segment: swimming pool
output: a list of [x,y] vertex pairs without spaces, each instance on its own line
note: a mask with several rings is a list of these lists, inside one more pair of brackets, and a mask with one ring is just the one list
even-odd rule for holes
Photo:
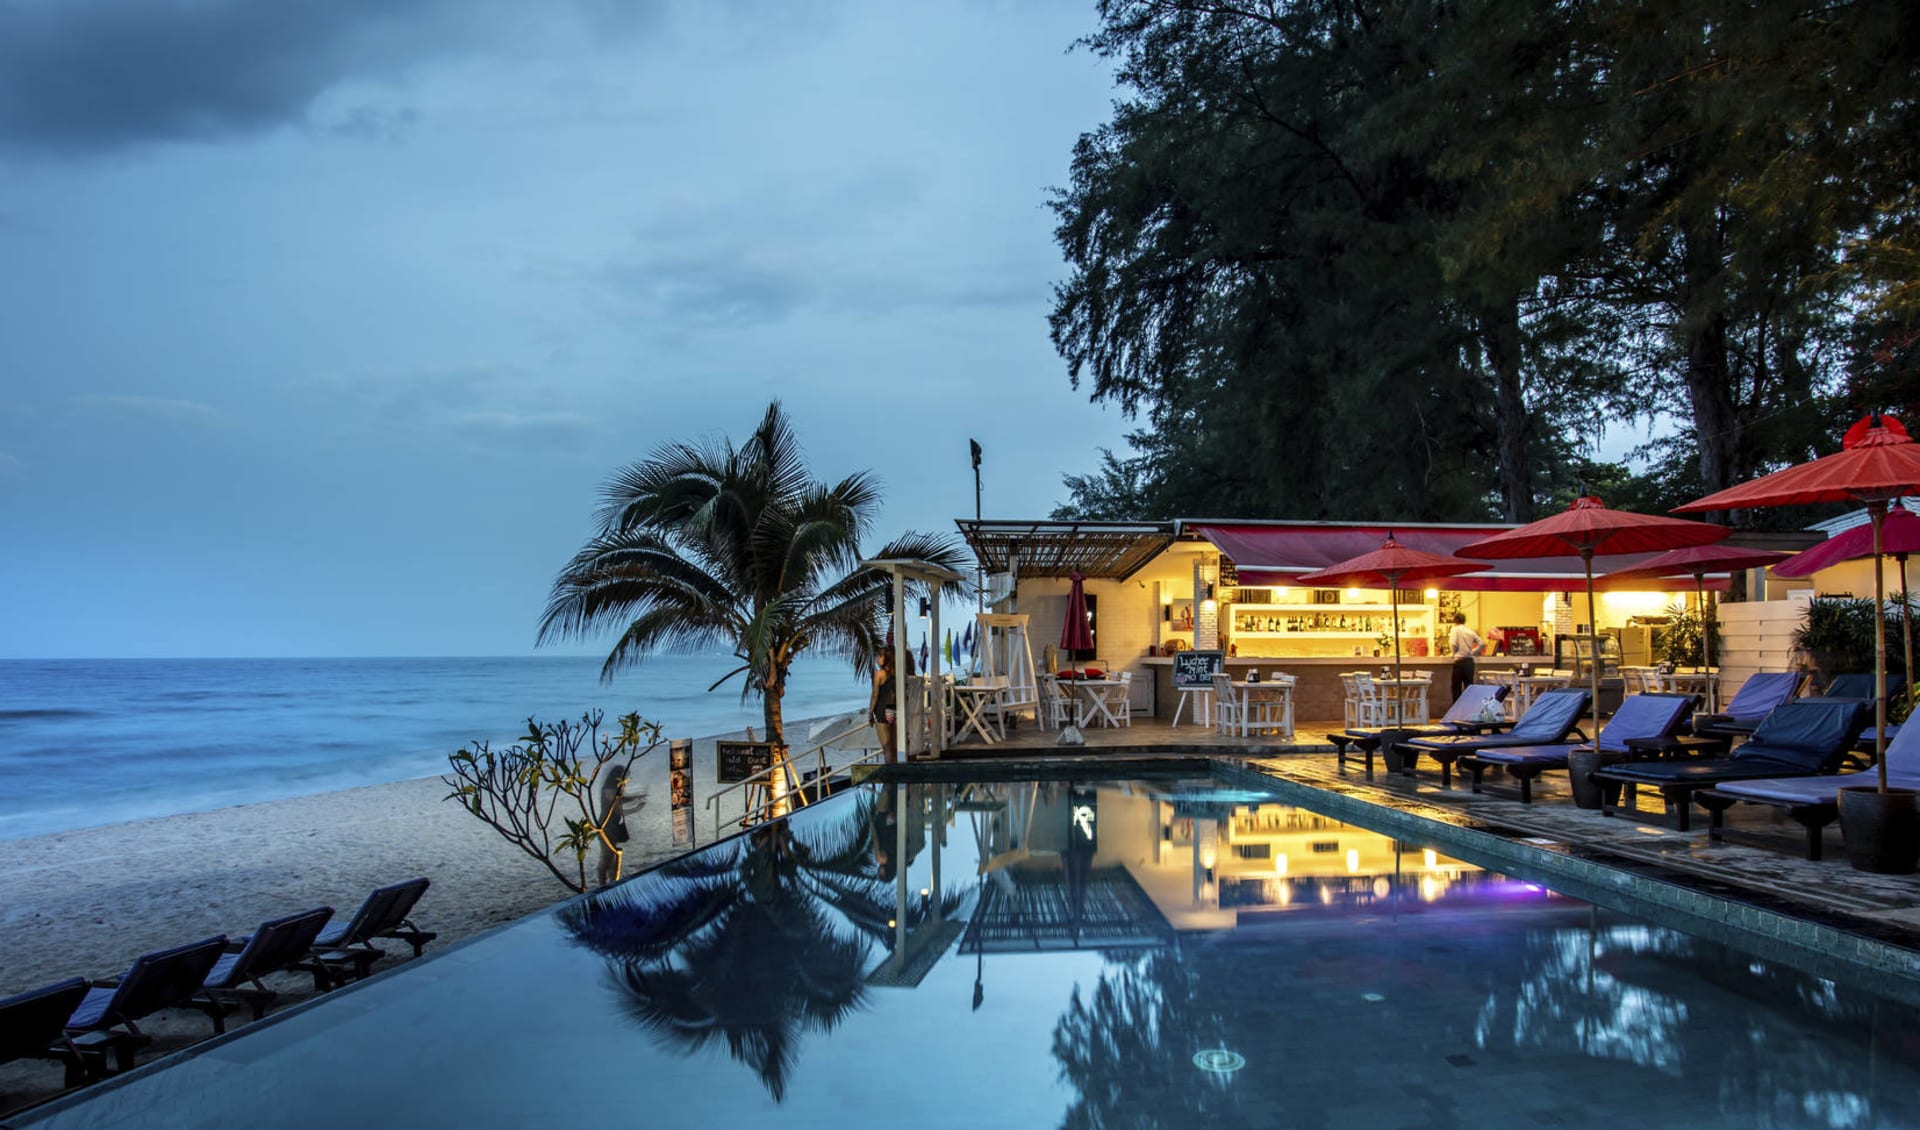
[[1476,867],[1416,840],[1395,840],[1274,799],[1243,777],[1165,775],[1131,780],[981,781],[870,786],[239,1033],[179,1062],[14,1119],[16,1127],[227,1126],[733,1126],[1177,1127],[1912,1126],[1920,1116],[1920,1017],[1911,1007]]

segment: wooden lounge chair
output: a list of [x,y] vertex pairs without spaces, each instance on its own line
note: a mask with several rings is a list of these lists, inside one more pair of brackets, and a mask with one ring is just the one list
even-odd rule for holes
[[228,952],[220,957],[202,984],[202,990],[216,1033],[225,1031],[224,1016],[227,1002],[243,1002],[250,1006],[255,1020],[262,1019],[277,993],[267,987],[261,979],[270,974],[299,967],[306,960],[317,938],[334,912],[331,907],[321,907],[262,923],[252,935],[228,944]]
[[1805,678],[1800,672],[1761,672],[1748,677],[1734,697],[1719,714],[1699,715],[1693,722],[1696,733],[1713,733],[1735,737],[1751,735],[1774,708],[1795,698]]
[[65,1030],[66,1022],[89,991],[89,982],[77,977],[61,982],[0,999],[0,1064],[22,1059],[45,1059],[61,1063],[65,1068],[65,1086],[78,1086],[96,1072],[92,1058],[85,1056]]
[[1373,771],[1373,758],[1388,733],[1412,735],[1461,734],[1483,733],[1506,728],[1512,724],[1503,719],[1496,722],[1479,721],[1476,717],[1488,702],[1502,701],[1510,688],[1503,685],[1473,684],[1466,687],[1437,723],[1392,727],[1352,727],[1325,737],[1336,746],[1337,765],[1343,770],[1351,746],[1364,756],[1365,773],[1371,778]]
[[151,1041],[138,1027],[138,1021],[165,1008],[195,1008],[209,1012],[207,1006],[195,1000],[208,975],[224,950],[228,940],[223,934],[140,956],[125,973],[111,980],[89,982],[89,990],[64,1023],[65,1031],[81,1049],[112,1049],[121,1070],[131,1067],[135,1050]]
[[[1627,760],[1638,752],[1628,743],[1672,737],[1686,719],[1697,698],[1692,694],[1644,693],[1626,696],[1620,707],[1602,731],[1596,748]],[[1568,768],[1569,755],[1576,750],[1594,750],[1597,743],[1590,742],[1582,744],[1565,743],[1480,749],[1462,758],[1460,764],[1472,774],[1472,792],[1481,793],[1484,773],[1497,765],[1518,782],[1522,803],[1531,803],[1532,781],[1544,772]]]
[[429,879],[422,877],[375,889],[349,921],[331,923],[318,933],[306,961],[297,966],[312,973],[318,990],[344,982],[349,971],[355,980],[367,977],[373,964],[385,956],[385,951],[373,945],[376,938],[394,938],[411,944],[415,958],[438,933],[419,930],[407,916],[430,885]]
[[1680,831],[1690,830],[1690,808],[1694,794],[1735,781],[1814,776],[1836,770],[1859,728],[1859,719],[1866,708],[1858,700],[1811,698],[1784,703],[1769,714],[1750,739],[1726,758],[1676,762],[1625,763],[1594,772],[1593,779],[1603,785],[1603,809],[1609,816],[1619,809],[1622,791],[1627,809],[1631,810],[1638,786],[1651,786],[1659,790]]
[[[1725,812],[1738,802],[1784,808],[1790,818],[1803,826],[1807,834],[1806,859],[1822,859],[1822,830],[1838,818],[1837,789],[1849,785],[1878,786],[1878,773],[1871,772],[1797,777],[1769,778],[1730,782],[1696,794],[1693,798],[1710,812],[1709,835],[1712,840],[1723,840]],[[1920,726],[1908,726],[1893,738],[1886,749],[1888,786],[1920,789]]]
[[1412,769],[1420,754],[1430,755],[1442,766],[1442,788],[1451,788],[1451,767],[1458,758],[1490,748],[1562,743],[1570,734],[1578,733],[1577,723],[1586,710],[1590,699],[1589,691],[1573,688],[1549,690],[1535,698],[1532,704],[1506,734],[1436,735],[1395,742],[1394,747],[1401,755],[1408,769]]

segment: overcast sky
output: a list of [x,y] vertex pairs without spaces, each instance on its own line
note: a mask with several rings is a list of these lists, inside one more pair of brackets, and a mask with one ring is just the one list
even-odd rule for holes
[[1046,335],[1051,286],[1065,275],[1045,204],[1080,133],[1104,121],[1114,90],[1103,62],[1068,45],[1095,25],[1091,2],[668,2],[456,0],[94,0],[83,3],[0,1],[0,656],[528,654],[551,576],[585,537],[597,488],[614,469],[667,440],[746,435],[772,396],[785,400],[820,478],[873,467],[888,486],[879,533],[951,528],[973,505],[967,438],[983,443],[987,516],[1041,517],[1063,494],[1062,473],[1087,470],[1130,424],[1072,389]]

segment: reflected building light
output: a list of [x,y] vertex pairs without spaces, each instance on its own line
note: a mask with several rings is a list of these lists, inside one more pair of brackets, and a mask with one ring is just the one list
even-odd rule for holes
[[1438,864],[1437,852],[1430,848],[1423,851],[1423,860],[1425,868],[1430,869],[1436,868]]
[[1391,882],[1384,876],[1375,877],[1372,887],[1372,893],[1377,898],[1386,898],[1391,891]]
[[1360,856],[1357,849],[1349,849],[1346,854],[1346,865],[1349,873],[1358,873],[1360,865]]
[[1333,900],[1333,891],[1327,886],[1321,883],[1318,887],[1319,900],[1324,904],[1331,904]]
[[1423,900],[1430,902],[1435,901],[1441,893],[1442,889],[1441,885],[1433,876],[1423,876],[1420,881],[1420,893]]
[[1292,900],[1292,885],[1290,881],[1282,879],[1277,884],[1276,899],[1279,905],[1285,906],[1290,904]]

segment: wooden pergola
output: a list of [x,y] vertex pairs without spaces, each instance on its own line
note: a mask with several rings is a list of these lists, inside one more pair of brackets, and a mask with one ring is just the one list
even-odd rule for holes
[[1088,579],[1125,580],[1174,543],[1178,530],[1173,522],[1018,521],[962,519],[955,524],[987,573],[1014,573],[1023,578],[1068,578],[1076,571]]

